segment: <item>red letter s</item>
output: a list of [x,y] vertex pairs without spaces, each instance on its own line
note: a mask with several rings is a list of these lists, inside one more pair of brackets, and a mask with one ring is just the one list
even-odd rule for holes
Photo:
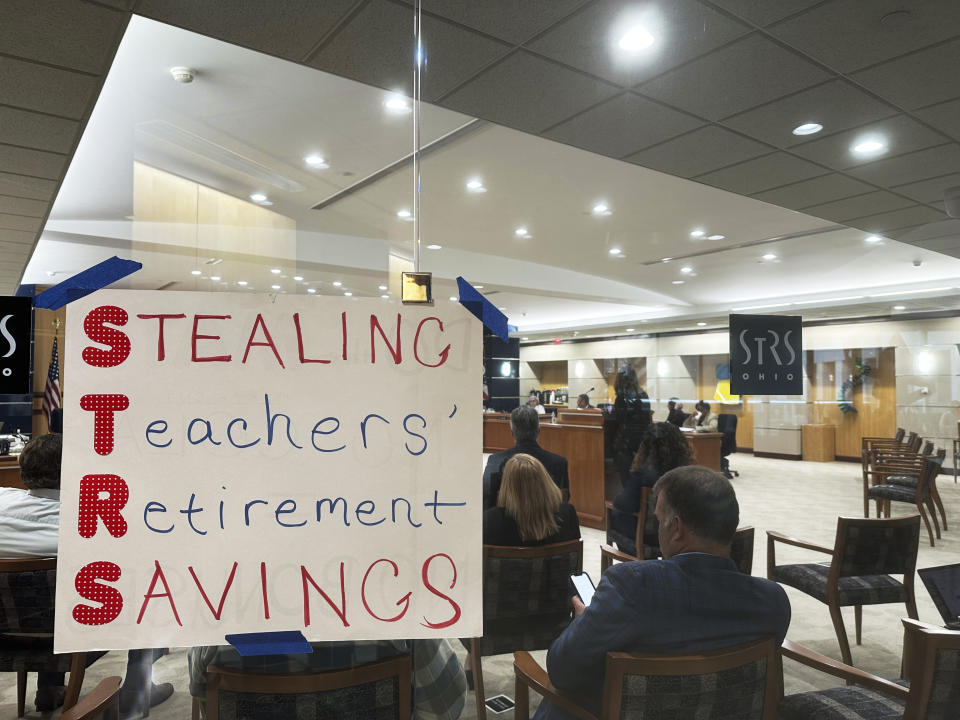
[[424,621],[421,625],[435,629],[446,628],[456,623],[459,619],[461,615],[461,610],[458,604],[448,596],[434,588],[431,584],[428,576],[430,563],[436,558],[442,557],[449,561],[453,570],[453,577],[450,586],[450,590],[456,585],[457,573],[455,564],[450,556],[444,553],[438,553],[427,558],[422,567],[422,581],[426,589],[435,595],[446,600],[452,606],[454,613],[452,617],[447,621],[436,623],[431,622],[424,617]]
[[82,352],[82,359],[89,365],[99,367],[113,367],[122,363],[130,355],[131,345],[128,335],[112,327],[107,326],[106,323],[119,326],[125,325],[128,320],[128,313],[118,306],[100,306],[91,311],[84,319],[83,328],[88,337],[95,342],[110,346],[111,350],[104,350],[93,347],[85,347]]
[[100,603],[100,608],[82,604],[75,605],[72,612],[73,618],[79,623],[85,625],[102,625],[112,622],[120,613],[123,607],[123,597],[116,588],[97,582],[97,580],[105,580],[109,582],[117,582],[121,573],[119,566],[111,562],[101,561],[87,564],[75,576],[75,589],[85,599]]

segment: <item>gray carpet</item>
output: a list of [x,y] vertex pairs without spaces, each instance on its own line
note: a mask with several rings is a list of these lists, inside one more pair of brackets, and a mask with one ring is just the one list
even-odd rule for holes
[[[741,525],[753,525],[757,531],[753,574],[764,575],[766,566],[766,530],[774,530],[832,547],[838,514],[859,517],[862,513],[861,479],[858,465],[847,463],[813,463],[755,458],[751,455],[734,455],[731,465],[742,473],[734,481],[741,507]],[[853,610],[844,610],[855,666],[889,678],[899,674],[902,637],[900,618],[906,614],[902,605],[884,605],[863,608],[863,645],[853,645]],[[788,587],[793,615],[788,637],[813,649],[839,660],[839,649],[826,606]],[[951,527],[931,549],[922,530],[918,567],[926,567],[960,562],[960,488],[949,475],[938,482]],[[185,650],[174,650],[155,664],[155,682],[174,682],[176,695],[150,712],[154,720],[184,720],[190,717],[190,700],[187,687]],[[512,656],[485,657],[483,665],[487,696],[502,693],[513,696]],[[786,693],[837,685],[830,678],[786,660],[784,665]],[[103,677],[125,673],[126,652],[111,652],[88,670],[84,686],[88,691]],[[14,673],[0,674],[0,718],[16,717],[16,685]],[[585,568],[596,581],[599,577],[599,546],[603,533],[584,528]],[[941,619],[921,582],[917,581],[917,596],[920,620],[937,625]],[[778,546],[777,563],[821,560],[814,552]],[[40,714],[33,710],[35,675],[30,676],[26,718],[51,718],[57,714]],[[468,692],[463,718],[476,718],[473,694]],[[909,514],[907,505],[894,505],[894,514]],[[512,711],[507,712],[490,718],[512,718]],[[542,663],[545,653],[534,653]]]

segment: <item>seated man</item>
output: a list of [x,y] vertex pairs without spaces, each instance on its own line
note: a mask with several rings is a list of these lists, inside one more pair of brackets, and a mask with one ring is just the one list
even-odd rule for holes
[[191,695],[201,701],[202,715],[206,717],[206,670],[209,665],[272,674],[288,673],[347,668],[413,652],[411,674],[413,718],[436,718],[440,720],[457,720],[464,707],[467,681],[462,667],[448,642],[443,639],[422,639],[412,641],[400,640],[313,643],[313,654],[270,655],[266,656],[242,656],[232,647],[196,647],[188,649],[188,667]]
[[689,416],[683,409],[683,403],[679,401],[679,399],[674,397],[669,400],[667,405],[668,409],[668,415],[666,421],[678,427],[682,427],[684,423]]
[[507,460],[517,453],[523,453],[533,456],[542,463],[553,480],[565,495],[564,500],[569,497],[568,463],[564,457],[541,448],[537,442],[540,430],[538,414],[531,406],[522,406],[515,409],[510,415],[510,424],[515,443],[514,447],[491,455],[488,459],[483,476],[483,508],[488,509],[495,506],[500,487],[502,469]]
[[535,394],[531,393],[527,405],[535,410],[537,414],[544,414],[546,413],[545,409],[541,403],[540,405],[539,397]]
[[593,409],[593,407],[590,403],[588,394],[584,393],[577,396],[577,409]]
[[[41,557],[53,557],[57,555],[60,506],[60,472],[62,452],[62,434],[52,433],[33,438],[25,447],[19,457],[21,480],[28,490],[24,491],[14,488],[0,488],[0,558]],[[152,650],[130,650],[128,654],[127,675],[120,692],[121,712],[140,707],[141,693],[150,692],[150,705],[156,705],[170,697],[174,690],[172,684],[151,685],[150,679],[153,661],[159,657],[159,652]],[[64,673],[42,672],[38,674],[38,689],[35,701],[38,712],[51,711],[63,704],[65,692]],[[87,656],[90,662],[101,655],[92,654]]]
[[[739,520],[739,508],[732,485],[722,475],[702,466],[681,466],[664,474],[654,486],[662,559],[615,564],[602,576],[589,608],[573,597],[575,619],[553,644],[547,655],[547,668],[552,685],[573,695],[593,713],[600,714],[607,651],[673,654],[710,651],[735,646],[769,635],[783,641],[790,621],[790,605],[784,590],[774,582],[740,573],[728,554]],[[554,719],[570,717],[544,700],[534,717]]]
[[712,413],[710,404],[702,400],[695,405],[696,413],[687,418],[684,423],[684,427],[691,428],[697,432],[717,432],[718,424],[718,416]]

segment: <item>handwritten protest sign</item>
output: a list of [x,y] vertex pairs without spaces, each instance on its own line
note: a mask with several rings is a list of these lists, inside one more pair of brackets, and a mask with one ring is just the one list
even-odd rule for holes
[[308,641],[481,635],[481,489],[480,485],[482,344],[480,324],[458,305],[402,307],[382,300],[176,292],[100,291],[68,306],[65,370],[64,450],[55,639],[56,651],[224,644],[225,634],[301,629]]

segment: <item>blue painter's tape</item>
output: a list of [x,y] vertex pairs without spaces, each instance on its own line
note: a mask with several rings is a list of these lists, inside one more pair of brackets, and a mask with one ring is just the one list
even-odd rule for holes
[[15,296],[20,297],[33,297],[35,293],[35,284],[28,284],[26,285],[19,285],[15,293]]
[[142,268],[142,264],[138,262],[124,259],[114,256],[67,279],[43,292],[34,299],[34,307],[53,310],[59,309],[68,303],[83,297],[137,271]]
[[509,341],[509,331],[508,318],[495,306],[465,280],[461,277],[457,277],[459,296],[460,303],[505,343]]
[[314,650],[300,631],[277,631],[273,632],[230,634],[225,636],[226,641],[238,651],[241,656],[273,655],[288,654],[311,654]]

